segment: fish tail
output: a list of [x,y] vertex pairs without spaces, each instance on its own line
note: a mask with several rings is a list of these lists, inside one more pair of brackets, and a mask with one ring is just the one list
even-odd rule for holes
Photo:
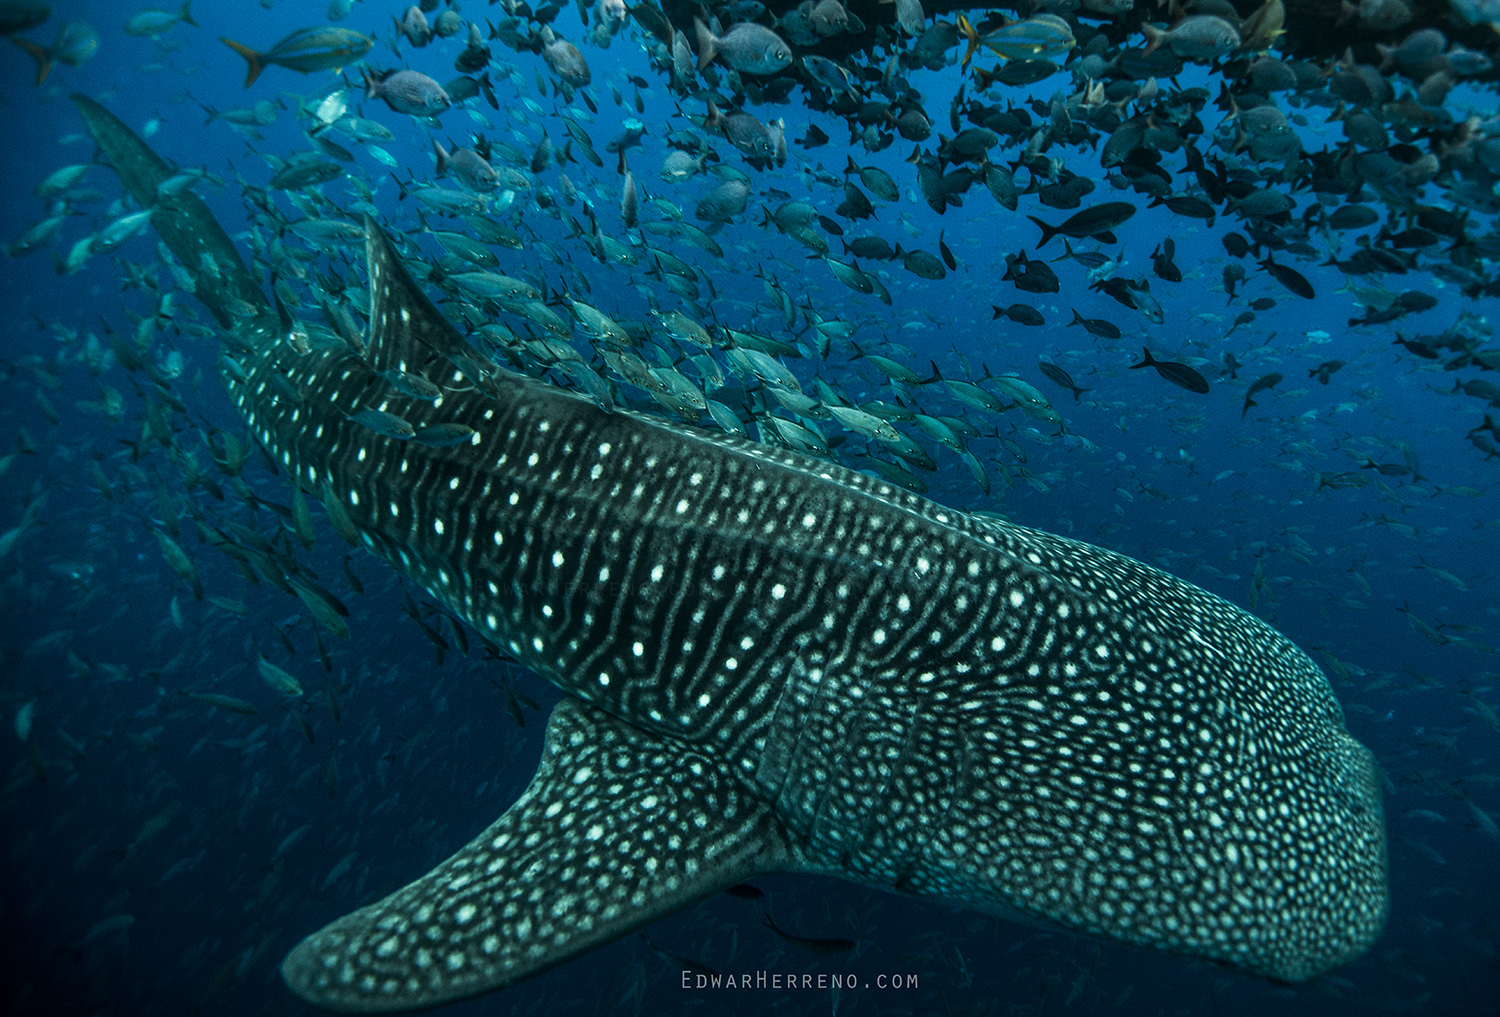
[[367,67],[361,67],[361,71],[363,75],[366,92],[366,99],[374,98],[378,94],[380,81]]
[[694,22],[695,35],[698,47],[698,70],[702,71],[711,63],[717,53],[716,40],[713,34],[700,18],[695,17]]
[[12,36],[10,40],[33,58],[37,66],[37,72],[34,84],[39,87],[43,84],[51,72],[54,62],[52,51],[42,46],[28,40]]
[[221,37],[221,41],[227,45],[245,59],[247,63],[247,74],[244,87],[248,89],[259,76],[265,68],[262,54],[251,48],[236,42],[226,37]]
[[179,13],[179,21],[188,25],[195,27],[202,27],[191,17],[190,6],[191,0],[183,0]]
[[1143,347],[1143,361],[1137,364],[1131,365],[1131,369],[1139,369],[1149,367],[1154,367],[1156,363],[1149,351],[1149,348]]
[[958,20],[959,28],[968,41],[966,51],[961,62],[961,71],[966,69],[969,63],[980,44],[980,37],[965,15],[960,14]]
[[449,161],[449,155],[444,149],[438,140],[434,137],[433,142],[434,151],[437,162],[436,167],[436,174],[440,176],[444,175],[447,169]]
[[1026,217],[1042,230],[1042,235],[1035,248],[1039,250],[1043,247],[1057,234],[1058,230],[1037,218],[1029,215]]
[[1148,41],[1145,53],[1150,54],[1160,47],[1166,38],[1167,33],[1148,23],[1143,23],[1141,29]]

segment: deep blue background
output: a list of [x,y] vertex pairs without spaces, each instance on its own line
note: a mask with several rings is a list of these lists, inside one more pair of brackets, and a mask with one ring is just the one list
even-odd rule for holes
[[[908,142],[856,161],[889,168],[904,194],[856,229],[936,252],[938,229],[962,264],[941,282],[882,265],[893,306],[850,293],[754,210],[806,195],[828,215],[842,196],[810,173],[844,165],[843,125],[792,102],[782,115],[793,139],[818,122],[835,141],[754,178],[753,214],[719,232],[723,260],[671,246],[713,278],[719,320],[781,335],[755,266],[825,313],[859,324],[861,345],[948,373],[1014,370],[1044,389],[1067,418],[1067,438],[1014,412],[988,419],[928,385],[916,393],[927,410],[963,415],[1018,442],[1036,479],[984,497],[959,459],[930,443],[941,467],[926,479],[934,498],[1089,540],[1154,563],[1245,606],[1258,560],[1266,581],[1257,608],[1327,668],[1354,734],[1375,750],[1386,775],[1393,900],[1388,930],[1366,957],[1307,986],[1281,987],[1212,967],[822,880],[788,876],[761,880],[784,927],[861,940],[857,956],[826,960],[789,949],[761,926],[757,905],[720,897],[648,928],[652,944],[719,969],[918,974],[921,988],[902,992],[697,994],[678,987],[679,969],[634,935],[517,987],[454,1007],[465,1013],[1227,1013],[1495,1012],[1500,993],[1500,845],[1481,831],[1470,805],[1500,815],[1500,731],[1485,719],[1499,703],[1495,655],[1426,639],[1398,609],[1470,639],[1498,644],[1499,468],[1463,440],[1486,407],[1452,390],[1455,377],[1392,347],[1393,327],[1348,328],[1361,311],[1335,270],[1298,262],[1320,295],[1304,302],[1256,272],[1231,306],[1218,285],[1226,230],[1144,209],[1121,232],[1122,274],[1149,274],[1151,248],[1171,234],[1187,281],[1151,284],[1167,313],[1160,327],[1086,288],[1081,265],[1058,263],[1064,292],[1041,301],[1045,328],[991,321],[990,306],[1026,298],[1001,280],[1001,253],[1033,249],[1038,232],[1021,214],[1061,219],[1029,196],[1010,214],[979,187],[939,220],[914,194]],[[366,590],[354,596],[342,576],[343,546],[323,523],[310,565],[351,606],[352,641],[326,640],[334,671],[325,678],[302,605],[266,586],[251,587],[194,534],[184,503],[272,532],[273,516],[190,492],[160,446],[131,463],[145,404],[118,365],[97,380],[77,361],[89,333],[129,332],[154,298],[122,287],[121,258],[152,264],[156,237],[149,231],[70,277],[56,274],[48,251],[0,262],[0,456],[24,433],[31,445],[0,474],[0,533],[41,493],[39,522],[0,563],[4,864],[0,918],[10,935],[3,1005],[22,1013],[306,1013],[283,989],[275,967],[292,943],[321,924],[419,875],[494,820],[530,778],[552,689],[530,675],[515,684],[544,708],[518,729],[498,687],[499,665],[452,653],[444,667],[403,612],[395,576],[362,553],[350,559]],[[272,68],[247,93],[241,61],[216,36],[262,46],[324,17],[322,4],[196,2],[194,18],[154,43],[120,31],[131,10],[107,3],[66,4],[30,37],[49,41],[66,18],[89,20],[103,36],[98,57],[33,89],[31,63],[7,45],[0,71],[5,124],[0,155],[0,238],[11,241],[45,213],[31,188],[56,167],[92,157],[67,91],[93,95],[137,129],[161,121],[150,143],[168,158],[225,176],[224,189],[199,188],[232,234],[247,222],[234,174],[261,185],[271,176],[258,151],[285,156],[306,147],[288,102],[259,142],[204,119],[201,103],[223,110],[317,88],[328,79]],[[627,31],[606,52],[587,46],[599,114],[588,128],[607,166],[565,168],[611,234],[622,239],[613,157],[603,150],[625,116],[609,93],[629,72],[647,77],[649,135],[630,163],[645,192],[691,207],[712,181],[664,184],[657,175],[675,103]],[[539,271],[621,319],[645,315],[637,283],[676,303],[657,282],[599,262],[523,194],[521,216],[572,268],[533,251],[500,253],[507,272]],[[166,329],[154,352],[181,351],[179,443],[213,471],[194,426],[236,427],[215,374],[213,345]],[[496,59],[518,70],[518,84],[491,70],[507,110],[472,102],[502,138],[529,151],[543,128],[561,146],[560,99],[537,94],[537,58],[495,45]],[[158,477],[208,593],[243,601],[248,618],[195,600],[164,562],[150,527],[162,525]],[[1434,333],[1496,308],[1419,274],[1397,282],[1438,294],[1439,306],[1399,324],[1403,333]],[[826,363],[794,363],[805,382],[816,373],[857,399],[892,398],[879,375],[838,343]],[[421,180],[431,175],[430,130],[371,102],[363,112],[397,132],[386,148]],[[1160,357],[1196,358],[1215,386],[1201,398],[1131,366],[1144,342]],[[255,672],[263,652],[303,681],[312,746]],[[1404,446],[1420,457],[1422,479],[1377,477],[1359,490],[1318,490],[1318,475],[1401,461]],[[109,168],[95,167],[82,184],[105,194],[53,240],[58,253],[103,223],[120,187]],[[355,149],[391,224],[419,226],[379,162]],[[406,63],[447,81],[461,38],[403,52]],[[959,71],[914,74],[933,119],[944,122]],[[223,691],[256,703],[258,716],[225,715],[177,693],[187,687]],[[1120,323],[1127,337],[1110,344],[1063,326],[1071,308]],[[1045,352],[1091,390],[1079,404],[1035,369]],[[343,24],[389,38],[389,7],[366,0]],[[44,782],[9,721],[31,699]],[[252,457],[245,478],[260,496],[285,504],[287,487]],[[1241,420],[1244,386],[1274,369],[1287,377]],[[1249,298],[1280,300],[1252,325],[1221,339]],[[103,382],[125,396],[120,423],[91,409]],[[435,136],[456,141],[481,125],[455,108]],[[144,822],[176,804],[170,823],[129,851]],[[1333,357],[1349,361],[1325,388],[1306,371]],[[1339,139],[1310,108],[1309,149]],[[989,464],[1016,459],[988,437],[971,446]],[[1217,378],[1223,350],[1246,363],[1237,380]],[[114,915],[134,916],[126,932],[88,933]],[[1072,154],[1068,164],[1100,178],[1097,154]],[[1068,85],[1062,76],[1014,93],[1047,96]],[[1493,94],[1459,93],[1449,103],[1493,107]],[[178,322],[209,318],[179,293]],[[343,719],[335,723],[323,687],[336,686]],[[107,500],[90,479],[94,463],[113,486]],[[79,563],[94,569],[85,583],[59,575]],[[566,10],[557,28],[577,37],[577,11]],[[36,404],[39,392],[60,418],[53,426]],[[383,40],[371,58],[400,66]],[[1459,576],[1459,590],[1423,566]]]

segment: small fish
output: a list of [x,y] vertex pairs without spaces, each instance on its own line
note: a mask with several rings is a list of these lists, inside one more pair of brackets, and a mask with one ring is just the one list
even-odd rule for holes
[[479,193],[488,193],[494,191],[500,182],[499,174],[489,161],[473,149],[459,148],[451,153],[445,149],[439,141],[433,138],[433,146],[436,159],[436,176],[442,176],[450,174],[467,189]]
[[802,138],[797,140],[796,144],[808,149],[822,146],[828,143],[830,139],[827,134],[815,125],[809,125],[807,132]]
[[541,33],[542,55],[549,68],[567,85],[577,88],[588,85],[591,80],[591,70],[581,51],[572,43],[557,36],[549,25],[544,25]]
[[52,46],[45,47],[14,35],[10,36],[10,40],[32,57],[37,67],[35,85],[40,87],[47,79],[56,63],[61,63],[70,66],[78,66],[95,55],[99,46],[98,31],[82,21],[71,21],[62,26]]
[[405,419],[380,410],[366,409],[350,415],[350,419],[375,432],[385,436],[401,440],[410,439],[415,433],[415,428]]
[[1041,312],[1032,306],[1022,303],[1016,303],[1004,308],[992,304],[992,321],[1004,317],[1021,324],[1035,327],[1045,324],[1045,319]]
[[881,199],[887,201],[897,201],[900,196],[899,188],[894,179],[884,170],[874,166],[860,167],[849,157],[844,175],[858,175],[864,186]]
[[753,22],[742,22],[731,27],[722,37],[716,35],[699,19],[695,17],[694,21],[698,50],[698,69],[702,72],[717,56],[738,72],[764,76],[776,74],[790,66],[793,56],[789,45],[771,29]]
[[452,106],[451,97],[436,80],[420,72],[409,70],[399,70],[378,78],[366,68],[362,68],[366,90],[366,99],[382,98],[393,111],[418,117],[432,116]]
[[620,209],[622,222],[627,228],[636,226],[638,220],[639,196],[633,173],[627,169],[622,187]]
[[177,12],[153,8],[142,10],[130,18],[124,26],[124,31],[128,34],[145,37],[156,38],[169,31],[179,23],[199,27],[197,22],[193,20],[190,10],[190,0],[184,0]]
[[1155,360],[1147,348],[1143,348],[1143,359],[1141,363],[1131,365],[1131,369],[1154,368],[1161,377],[1186,390],[1199,394],[1207,394],[1209,390],[1209,383],[1200,373],[1187,365],[1176,362],[1163,362]]
[[1342,360],[1331,360],[1322,363],[1308,371],[1309,378],[1316,377],[1321,384],[1328,385],[1330,376],[1344,366],[1346,362]]
[[478,438],[478,434],[472,427],[458,423],[442,423],[423,426],[415,430],[409,438],[414,442],[436,447],[450,447],[474,441]]
[[811,78],[826,88],[836,96],[845,92],[854,93],[853,77],[849,71],[838,63],[821,56],[810,54],[801,58],[803,68]]
[[1003,280],[1012,281],[1017,288],[1029,293],[1060,293],[1060,282],[1055,272],[1043,261],[1030,260],[1023,251],[1015,255],[1005,255],[1007,270],[1002,276]]
[[1315,299],[1315,292],[1309,281],[1299,272],[1289,266],[1277,263],[1269,254],[1266,259],[1258,263],[1268,271],[1288,289],[1299,296],[1309,299]]
[[1079,252],[1072,249],[1070,243],[1065,239],[1065,253],[1051,260],[1055,262],[1073,260],[1091,269],[1097,269],[1111,261],[1108,255],[1101,251]]
[[1073,313],[1073,321],[1069,323],[1070,327],[1074,325],[1083,325],[1089,333],[1098,337],[1112,340],[1121,338],[1122,332],[1117,326],[1105,319],[1083,318],[1074,308]]
[[821,956],[835,955],[849,952],[857,945],[855,940],[839,938],[812,938],[793,935],[782,930],[767,912],[762,923],[788,944],[808,953]]
[[1240,327],[1254,322],[1256,318],[1254,310],[1246,310],[1237,316],[1229,329],[1222,338],[1227,338]]
[[183,692],[182,695],[220,709],[245,715],[254,715],[259,712],[253,705],[239,698],[218,693]]
[[1222,18],[1211,15],[1192,15],[1180,19],[1168,30],[1159,29],[1148,23],[1142,24],[1141,30],[1149,41],[1145,51],[1148,55],[1164,45],[1182,59],[1208,63],[1235,50],[1241,43],[1240,35],[1232,24]]
[[270,687],[283,694],[290,696],[301,696],[304,692],[303,688],[294,676],[263,657],[257,661],[257,668],[262,678]]
[[1183,278],[1180,269],[1174,263],[1175,251],[1175,243],[1173,239],[1168,237],[1152,252],[1153,270],[1158,277],[1170,282],[1181,282]]
[[48,200],[69,190],[86,174],[93,164],[81,163],[64,166],[52,172],[37,185],[34,191],[37,197]]
[[943,235],[944,231],[940,231],[938,242],[940,254],[947,268],[951,270],[956,270],[957,266],[956,259],[949,248],[945,243]]
[[1075,402],[1080,400],[1083,393],[1091,390],[1077,386],[1067,371],[1056,364],[1045,360],[1038,360],[1038,367],[1045,376],[1056,384],[1072,392]]
[[962,14],[958,19],[959,30],[968,41],[966,51],[961,61],[961,67],[966,68],[978,48],[982,45],[1006,60],[1046,60],[1064,55],[1077,44],[1069,22],[1054,14],[1040,13],[1020,21],[1008,22],[981,35]]
[[331,69],[338,70],[361,59],[374,45],[374,38],[349,29],[329,26],[301,29],[285,37],[268,50],[261,52],[222,36],[220,40],[241,55],[247,62],[246,89],[250,86],[268,66],[280,66],[302,73]]
[[1032,216],[1026,217],[1042,230],[1042,235],[1036,246],[1039,251],[1054,236],[1061,235],[1077,239],[1095,237],[1106,243],[1113,243],[1115,238],[1111,231],[1131,218],[1136,210],[1135,206],[1126,202],[1107,202],[1079,211],[1057,226],[1052,226]]
[[1251,384],[1247,391],[1242,409],[1242,420],[1250,408],[1257,405],[1252,397],[1259,392],[1271,389],[1283,380],[1283,375],[1279,373],[1271,373],[1260,378]]

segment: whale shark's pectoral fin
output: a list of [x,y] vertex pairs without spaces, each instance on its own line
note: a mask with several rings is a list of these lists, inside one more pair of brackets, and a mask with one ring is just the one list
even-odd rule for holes
[[787,867],[785,842],[767,806],[716,758],[627,724],[578,700],[567,699],[551,714],[541,763],[527,790],[497,822],[435,870],[378,902],[337,920],[301,942],[282,963],[283,976],[296,995],[325,1008],[353,1012],[389,1012],[426,1007],[508,985],[752,876]]

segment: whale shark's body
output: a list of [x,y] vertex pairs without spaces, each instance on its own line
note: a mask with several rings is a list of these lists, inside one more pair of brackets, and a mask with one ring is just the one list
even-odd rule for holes
[[[542,760],[527,792],[493,825],[427,876],[307,937],[286,959],[282,972],[295,993],[326,1008],[368,1012],[418,1008],[507,985],[761,872],[815,872],[1216,961],[1279,980],[1305,980],[1359,955],[1381,930],[1387,907],[1383,820],[1374,758],[1348,734],[1325,678],[1307,656],[1259,619],[1173,576],[1084,543],[957,512],[827,462],[626,412],[607,413],[583,397],[537,381],[484,369],[415,283],[380,227],[366,221],[371,313],[368,353],[263,343],[226,382],[253,435],[298,484],[320,496],[365,545],[567,695],[551,716]],[[464,437],[443,448],[388,436],[353,419],[372,409]],[[387,380],[397,370],[445,388],[436,403],[407,397]]]

